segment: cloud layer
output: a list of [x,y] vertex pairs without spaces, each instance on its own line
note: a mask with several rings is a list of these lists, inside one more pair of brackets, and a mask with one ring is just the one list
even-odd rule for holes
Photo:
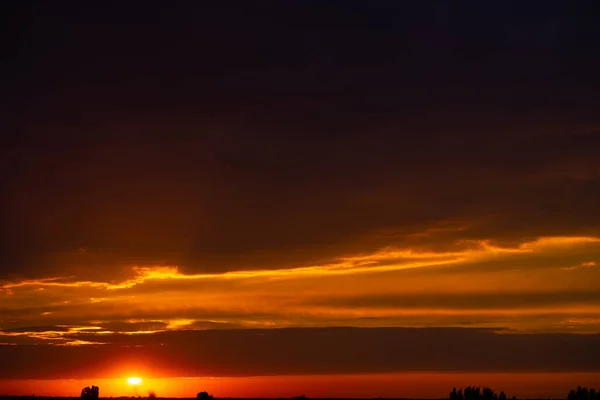
[[6,54],[8,111],[1,110],[0,178],[0,355],[14,361],[12,368],[0,368],[0,378],[112,377],[133,362],[148,367],[155,376],[372,373],[412,370],[503,371],[596,371],[600,328],[600,105],[599,56],[592,51],[600,40],[595,8],[575,3],[459,5],[417,2],[373,7],[348,3],[340,12],[323,6],[280,3],[267,12],[261,6],[160,8],[105,4],[101,7],[31,4],[11,11],[8,37],[17,41]]
[[[230,271],[221,273],[184,274],[177,267],[157,266],[132,267],[129,277],[119,281],[81,281],[73,277],[55,277],[6,282],[0,288],[3,301],[0,310],[3,344],[81,345],[102,343],[111,335],[137,335],[189,329],[213,329],[351,326],[360,327],[394,326],[401,327],[456,327],[489,328],[529,333],[597,333],[600,322],[599,271],[592,260],[600,258],[600,239],[592,236],[543,237],[511,246],[496,244],[489,240],[456,240],[453,245],[440,248],[435,232],[409,235],[421,244],[412,248],[386,247],[373,252],[341,256],[324,264],[291,268]],[[443,236],[449,231],[463,235],[466,229],[441,230]]]
[[[182,331],[141,335],[111,334],[103,335],[104,345],[72,346],[0,346],[0,355],[14,362],[4,365],[0,372],[2,378],[18,378],[49,379],[118,376],[124,370],[138,370],[145,376],[179,377],[184,376],[238,376],[382,373],[404,371],[505,372],[599,372],[600,336],[560,334],[545,335],[500,334],[487,330],[448,328],[304,328],[253,329]],[[87,330],[68,333],[69,338],[88,342],[98,337]],[[65,359],[59,365],[43,362],[58,357]]]

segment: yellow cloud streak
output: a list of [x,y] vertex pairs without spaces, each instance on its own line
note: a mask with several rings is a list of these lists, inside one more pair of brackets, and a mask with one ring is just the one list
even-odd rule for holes
[[[600,310],[595,304],[555,304],[550,307],[476,308],[456,309],[433,305],[429,308],[394,307],[382,306],[364,307],[359,304],[337,307],[303,304],[297,300],[318,294],[328,296],[368,296],[374,293],[399,293],[425,296],[438,293],[485,293],[534,292],[558,290],[595,290],[598,286],[591,277],[595,274],[593,254],[598,254],[595,244],[600,243],[600,238],[583,236],[543,237],[511,247],[502,247],[489,240],[455,242],[456,251],[423,251],[390,247],[368,254],[341,257],[329,264],[285,269],[246,271],[233,271],[217,274],[184,274],[175,266],[132,266],[135,276],[119,283],[82,281],[70,282],[63,278],[44,278],[0,285],[0,296],[5,293],[5,308],[18,310],[25,304],[41,307],[36,316],[48,306],[57,308],[44,312],[44,317],[24,316],[22,321],[29,320],[37,326],[37,318],[59,321],[64,318],[74,321],[85,321],[88,317],[127,320],[131,322],[149,322],[154,315],[166,326],[143,331],[133,327],[120,334],[138,335],[176,329],[189,329],[204,309],[208,318],[222,318],[227,322],[248,326],[275,326],[326,325],[324,319],[340,321],[366,317],[385,318],[408,317],[397,323],[409,326],[426,314],[429,318],[451,316],[471,318],[475,316],[516,318],[520,321],[506,321],[497,326],[516,326],[529,316],[598,317]],[[65,343],[72,339],[63,337],[80,333],[99,335],[114,333],[87,321],[95,326],[63,326],[68,331],[30,332],[4,332],[3,336],[26,336]],[[554,252],[566,263],[551,269],[529,269],[525,278],[517,268],[498,268],[515,260],[536,267],[540,257],[545,260]],[[273,320],[253,319],[252,312],[272,316]],[[90,299],[90,287],[103,292]],[[395,275],[384,273],[404,270],[417,271]],[[468,270],[448,268],[469,263]],[[432,267],[443,267],[444,273],[430,272]],[[135,316],[147,316],[150,320],[135,320]],[[494,269],[487,269],[488,261],[493,263]],[[155,290],[162,290],[162,295],[157,298]],[[543,322],[547,327],[558,322]],[[237,315],[230,321],[226,315]],[[60,288],[81,288],[76,291]],[[571,252],[578,256],[566,258]],[[140,289],[125,291],[139,285]]]
[[[600,237],[573,236],[571,237],[541,237],[533,241],[523,243],[516,247],[502,247],[494,245],[490,240],[464,241],[458,241],[457,244],[475,244],[477,248],[451,252],[420,252],[409,249],[396,249],[389,247],[371,254],[337,258],[340,262],[325,265],[279,269],[239,271],[233,271],[217,274],[181,274],[176,266],[132,267],[136,274],[134,278],[115,284],[104,282],[81,281],[71,282],[62,282],[65,278],[57,277],[23,281],[14,283],[7,283],[0,286],[7,294],[11,294],[12,289],[29,286],[36,287],[89,287],[110,290],[128,289],[147,281],[158,280],[217,280],[262,278],[279,279],[308,276],[331,275],[339,275],[396,271],[400,270],[444,266],[478,260],[505,254],[534,253],[549,247],[561,247],[581,244],[600,243]],[[398,260],[399,262],[383,265],[379,263],[388,260]]]

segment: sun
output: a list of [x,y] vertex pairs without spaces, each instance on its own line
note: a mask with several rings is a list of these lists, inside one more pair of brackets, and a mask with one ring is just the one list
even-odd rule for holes
[[139,385],[142,383],[142,379],[138,377],[131,377],[127,378],[127,383],[130,385]]

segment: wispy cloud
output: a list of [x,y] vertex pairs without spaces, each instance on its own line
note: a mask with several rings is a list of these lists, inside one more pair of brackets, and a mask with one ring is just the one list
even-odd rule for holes
[[[99,337],[105,332],[118,332],[130,335],[142,335],[172,330],[255,327],[328,326],[333,325],[372,326],[377,323],[396,326],[462,326],[466,320],[486,321],[475,326],[492,326],[531,331],[557,331],[566,315],[577,318],[593,318],[600,315],[598,300],[587,295],[600,290],[600,281],[593,261],[580,262],[581,257],[600,257],[600,239],[594,236],[546,236],[509,245],[490,239],[459,239],[443,248],[435,247],[389,245],[370,252],[340,255],[329,263],[298,267],[232,271],[220,273],[190,273],[175,266],[132,266],[130,277],[117,282],[78,281],[68,277],[55,277],[4,283],[0,288],[4,296],[0,312],[0,327],[39,326],[46,324],[66,327],[68,331],[48,329],[45,333],[31,332],[26,335],[32,339],[63,342],[80,331]],[[579,269],[579,274],[564,274],[565,270]],[[428,314],[429,322],[422,321],[422,313]],[[105,321],[96,325],[85,321]],[[535,316],[534,323],[525,322]]]
[[578,265],[562,268],[565,270],[573,270],[585,268],[592,268],[597,266],[597,263],[594,261],[587,261],[589,262],[584,262]]

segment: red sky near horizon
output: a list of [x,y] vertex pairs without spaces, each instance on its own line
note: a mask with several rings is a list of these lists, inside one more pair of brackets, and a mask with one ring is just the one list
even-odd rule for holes
[[[159,396],[192,396],[205,389],[217,396],[445,397],[453,386],[488,385],[511,396],[563,398],[573,386],[600,382],[600,155],[599,53],[591,51],[600,41],[599,7],[555,1],[483,4],[426,2],[317,4],[267,3],[149,5],[28,2],[1,5],[8,46],[1,59],[8,78],[2,93],[0,160],[0,394],[77,396],[83,386],[98,384],[106,397],[155,390]],[[140,387],[125,384],[132,375],[144,379]]]
[[492,388],[501,388],[519,398],[563,398],[570,389],[579,385],[594,387],[600,377],[600,373],[498,373],[494,374],[468,373],[427,373],[403,372],[360,375],[304,375],[226,378],[145,378],[140,385],[129,385],[124,378],[48,380],[8,380],[3,382],[3,389],[7,394],[16,393],[33,393],[39,396],[78,396],[82,388],[92,384],[99,385],[101,397],[138,396],[146,396],[150,391],[154,392],[160,397],[183,397],[194,398],[199,391],[207,391],[217,397],[282,398],[303,395],[314,398],[372,398],[376,397],[397,398],[401,395],[411,398],[422,398],[429,399],[446,397],[453,386],[464,387],[475,383]]

